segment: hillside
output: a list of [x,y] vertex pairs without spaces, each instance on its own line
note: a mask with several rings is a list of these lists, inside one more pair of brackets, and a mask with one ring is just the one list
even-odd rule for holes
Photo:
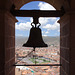
[[[58,37],[54,37],[46,36],[48,37],[43,37],[44,42],[49,45],[54,44],[55,45],[59,45],[60,43],[60,38]],[[25,37],[19,36],[15,38],[15,46],[20,46],[20,47],[27,41],[28,37]]]

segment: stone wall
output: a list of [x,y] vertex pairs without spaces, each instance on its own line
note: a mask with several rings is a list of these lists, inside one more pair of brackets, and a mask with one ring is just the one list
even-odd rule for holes
[[15,67],[13,65],[15,62],[15,24],[16,20],[15,17],[14,17],[7,11],[1,11],[0,14],[0,34],[1,32],[0,37],[0,47],[1,45],[0,50],[0,65],[1,63],[0,68],[0,75],[15,75]]
[[70,16],[67,14],[64,15],[64,16],[60,18],[60,62],[62,66],[59,68],[61,68],[60,71],[61,75],[69,75],[69,71],[70,59]]

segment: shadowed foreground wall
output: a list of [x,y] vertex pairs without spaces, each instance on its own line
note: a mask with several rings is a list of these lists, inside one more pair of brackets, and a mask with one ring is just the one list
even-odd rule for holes
[[69,42],[70,38],[70,15],[66,14],[60,19],[60,63],[62,64],[61,69],[60,71],[61,75],[69,75],[69,70],[70,60],[70,56],[69,58],[70,54],[70,40]]
[[15,67],[13,65],[15,62],[15,22],[16,20],[9,12],[5,11],[0,11],[0,75],[15,75]]

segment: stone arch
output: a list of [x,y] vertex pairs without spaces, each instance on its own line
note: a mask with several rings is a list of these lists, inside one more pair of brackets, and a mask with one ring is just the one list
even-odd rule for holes
[[61,0],[17,0],[19,1],[15,0],[14,4],[16,7],[16,9],[20,9],[23,5],[32,1],[42,1],[46,2],[50,4],[55,8],[58,10],[60,10],[60,9],[64,2],[63,0],[59,1]]

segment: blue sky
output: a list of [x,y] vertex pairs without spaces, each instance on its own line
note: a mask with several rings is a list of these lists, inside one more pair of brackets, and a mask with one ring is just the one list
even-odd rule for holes
[[[60,36],[60,27],[59,23],[56,22],[59,20],[59,17],[55,18],[57,17],[41,17],[40,16],[39,21],[41,24],[40,29],[41,27],[42,32],[42,36]],[[31,28],[31,24],[33,21],[32,17],[17,17],[15,18],[19,21],[15,24],[15,36],[29,36],[30,28]],[[20,10],[31,10],[33,9],[36,10],[34,9],[38,10],[36,9],[41,10],[56,10],[54,7],[47,3],[39,1],[34,1],[29,3],[28,3],[21,7]]]

